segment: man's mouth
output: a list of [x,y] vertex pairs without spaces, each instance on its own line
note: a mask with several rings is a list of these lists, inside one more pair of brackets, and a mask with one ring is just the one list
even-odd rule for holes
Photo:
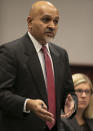
[[46,32],[45,34],[49,37],[54,37],[55,36],[53,32]]

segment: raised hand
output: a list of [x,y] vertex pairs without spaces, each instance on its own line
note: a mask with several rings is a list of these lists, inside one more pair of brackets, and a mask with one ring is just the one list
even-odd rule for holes
[[73,99],[71,95],[69,93],[66,99],[64,108],[64,112],[65,113],[61,114],[61,118],[68,118],[69,117],[74,113],[75,109],[74,106],[75,108],[75,104]]

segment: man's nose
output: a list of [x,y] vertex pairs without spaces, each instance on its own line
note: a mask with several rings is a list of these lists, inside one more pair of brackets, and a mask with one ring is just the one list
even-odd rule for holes
[[50,26],[48,26],[49,31],[54,31],[54,27]]
[[53,21],[51,21],[48,26],[48,27],[51,31],[55,30],[55,26],[56,27]]

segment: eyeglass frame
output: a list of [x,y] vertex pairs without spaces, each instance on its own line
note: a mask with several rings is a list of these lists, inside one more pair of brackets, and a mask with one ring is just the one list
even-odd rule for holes
[[81,89],[75,89],[75,92],[81,95],[84,93],[87,95],[92,95],[93,93],[93,91],[90,89],[83,90]]

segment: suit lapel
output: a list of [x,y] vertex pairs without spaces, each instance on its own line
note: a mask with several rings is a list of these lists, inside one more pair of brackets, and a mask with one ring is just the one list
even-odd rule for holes
[[35,84],[36,82],[36,87],[40,94],[42,98],[46,103],[47,104],[48,103],[46,89],[45,83],[42,70],[40,62],[36,51],[33,44],[28,35],[27,34],[26,39],[24,43],[25,47],[26,47],[25,54],[27,58],[27,64],[30,72],[33,76]]

